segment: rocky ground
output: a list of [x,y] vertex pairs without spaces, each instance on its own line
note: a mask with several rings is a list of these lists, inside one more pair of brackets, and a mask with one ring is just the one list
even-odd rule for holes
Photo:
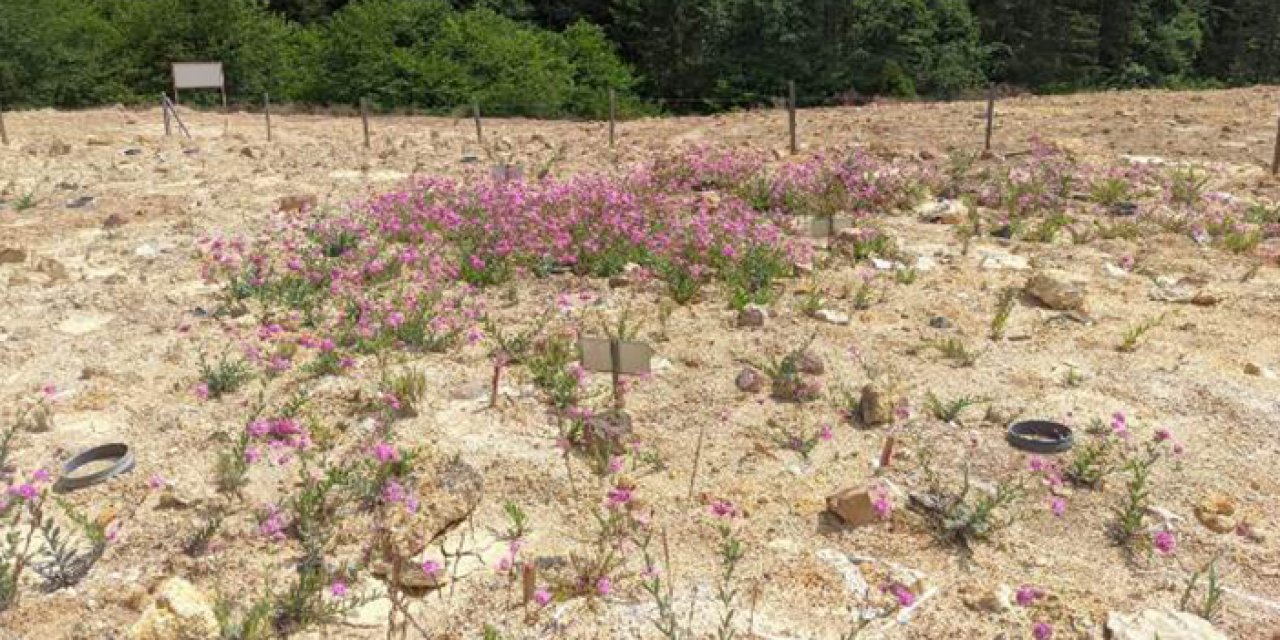
[[[1217,632],[1235,638],[1280,638],[1280,443],[1280,277],[1273,240],[1250,255],[1232,255],[1171,233],[1077,245],[975,240],[965,251],[949,225],[929,224],[908,213],[885,222],[920,271],[917,281],[862,312],[843,326],[803,317],[806,279],[795,280],[760,328],[742,329],[717,295],[656,321],[660,291],[562,275],[521,287],[506,314],[529,316],[563,292],[592,293],[612,309],[629,301],[649,318],[641,334],[656,347],[655,372],[630,395],[628,410],[655,463],[629,471],[669,543],[674,606],[701,637],[711,637],[716,619],[717,537],[706,511],[715,499],[737,504],[746,554],[738,570],[740,638],[838,638],[849,630],[861,580],[904,582],[919,598],[914,607],[874,621],[862,637],[1032,637],[1035,622],[1051,622],[1055,638],[1101,638],[1110,616],[1178,607],[1187,575],[1217,556],[1225,591]],[[419,175],[469,175],[499,161],[564,175],[641,161],[693,143],[786,154],[785,113],[775,111],[624,122],[611,152],[603,123],[486,120],[487,145],[476,144],[471,121],[387,116],[374,120],[371,149],[362,148],[359,119],[277,115],[269,144],[259,115],[182,112],[194,139],[164,138],[159,109],[5,113],[11,144],[0,151],[0,388],[6,417],[52,382],[52,425],[16,434],[11,458],[19,472],[56,465],[87,445],[127,441],[138,459],[133,472],[66,497],[77,508],[110,524],[115,538],[83,583],[47,594],[25,580],[20,603],[0,616],[0,638],[204,637],[215,626],[201,600],[254,591],[293,572],[287,554],[260,535],[255,510],[292,482],[285,470],[260,470],[208,555],[192,560],[180,547],[217,500],[211,482],[217,453],[246,418],[251,392],[200,403],[192,394],[201,353],[219,353],[234,327],[211,317],[220,288],[202,280],[195,242],[202,236],[258,233],[285,196],[313,196],[320,206],[340,207]],[[577,459],[566,465],[544,407],[517,372],[496,409],[486,409],[490,362],[482,344],[415,360],[431,382],[421,410],[400,428],[404,442],[430,448],[441,461],[456,455],[483,477],[483,489],[458,498],[471,516],[427,554],[467,550],[448,582],[410,605],[423,626],[408,637],[479,638],[488,624],[506,637],[655,638],[653,600],[630,581],[603,597],[571,599],[540,610],[521,603],[520,585],[491,570],[505,552],[503,501],[520,503],[533,523],[521,553],[545,560],[547,574],[591,545],[592,511],[609,487]],[[841,389],[858,390],[870,380],[864,362],[889,372],[917,410],[887,477],[906,491],[921,486],[926,453],[942,469],[971,461],[975,476],[989,480],[1017,473],[1028,462],[1004,442],[1004,426],[1015,418],[1071,416],[1078,426],[1122,410],[1141,437],[1166,426],[1186,448],[1178,466],[1158,470],[1152,499],[1179,539],[1176,555],[1132,563],[1109,541],[1105,527],[1124,489],[1075,490],[1063,518],[1050,513],[1043,489],[1031,492],[1013,524],[967,554],[934,539],[919,515],[901,507],[890,522],[850,528],[827,512],[827,495],[872,481],[887,429],[851,427],[840,415]],[[1194,93],[1137,92],[1003,100],[995,134],[997,156],[1025,153],[1032,134],[1093,160],[1191,163],[1214,170],[1214,189],[1250,199],[1280,200],[1280,182],[1266,174],[1274,139],[1277,92],[1266,88]],[[800,113],[801,153],[839,153],[855,146],[886,155],[935,157],[981,144],[981,104],[952,103],[813,110]],[[743,362],[783,354],[813,334],[826,397],[798,409],[745,394],[734,386]],[[1031,298],[1017,300],[1004,340],[986,339],[998,292],[1041,271],[1084,292],[1083,313],[1048,309]],[[384,597],[308,637],[383,638],[390,603]],[[775,446],[768,422],[836,428],[807,458]],[[919,410],[930,391],[938,397],[983,396],[991,402],[946,425]],[[974,367],[958,368],[921,344],[956,336],[981,352]],[[368,370],[314,390],[321,404],[355,394],[376,374]],[[1133,354],[1115,349],[1135,322],[1164,316]],[[1020,585],[1034,585],[1047,594],[1030,607],[1008,602]],[[822,273],[831,291],[857,279],[847,268]],[[134,626],[166,615],[189,635]],[[1216,500],[1231,508],[1221,519],[1203,507]],[[1202,629],[1163,637],[1218,637]],[[1126,255],[1141,268],[1117,268]]]

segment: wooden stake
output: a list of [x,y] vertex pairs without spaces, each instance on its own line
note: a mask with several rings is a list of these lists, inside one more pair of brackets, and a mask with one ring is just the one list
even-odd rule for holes
[[996,92],[996,87],[993,83],[989,88],[988,95],[988,100],[986,116],[986,124],[984,148],[984,153],[990,153],[991,149],[995,108]]
[[[1278,121],[1277,130],[1277,134],[1272,166],[1272,176],[1280,175],[1280,121]],[[0,124],[0,131],[3,130],[1,122]]]
[[523,604],[527,605],[534,597],[536,589],[536,568],[534,564],[527,562],[522,566],[522,594]]
[[266,128],[267,141],[271,142],[273,137],[272,132],[269,95],[268,93],[264,93],[264,112]]
[[612,149],[615,145],[615,134],[616,112],[616,91],[611,87],[608,92],[609,104],[609,145]]
[[175,103],[169,101],[168,97],[162,94],[162,101],[168,112],[176,122],[186,138],[191,139],[191,134],[182,121],[176,109]]
[[478,143],[483,143],[483,137],[480,107],[478,100],[473,102],[472,109]]
[[371,148],[368,115],[367,98],[360,98],[360,111],[362,122],[364,145],[365,148]]
[[620,411],[624,406],[623,392],[621,386],[621,357],[620,352],[621,348],[620,341],[616,338],[610,340],[610,346],[611,377],[614,402],[614,409]]
[[4,108],[0,107],[0,142],[2,142],[4,146],[9,146],[9,140],[5,126],[3,118],[3,109]]
[[895,438],[893,435],[888,435],[885,440],[882,449],[879,462],[879,469],[882,470],[886,469],[890,466],[894,450]]
[[165,136],[167,137],[171,136],[171,117],[167,101],[162,98],[162,109],[164,122]]
[[788,104],[788,115],[790,142],[790,152],[793,156],[798,153],[797,136],[796,113],[796,87],[794,81],[789,81],[788,86],[789,95]]

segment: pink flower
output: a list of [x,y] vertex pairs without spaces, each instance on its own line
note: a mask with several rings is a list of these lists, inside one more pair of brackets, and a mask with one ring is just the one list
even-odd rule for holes
[[607,506],[614,508],[622,506],[630,502],[633,497],[633,490],[625,487],[613,487],[607,493]]
[[45,469],[37,469],[32,474],[32,483],[44,483],[50,481],[50,472]]
[[1123,439],[1129,437],[1129,433],[1126,416],[1121,412],[1115,412],[1112,416],[1111,427],[1115,435]]
[[57,390],[56,385],[51,381],[50,381],[43,384],[41,388],[41,393],[47,398],[51,397],[56,394]]
[[1173,533],[1166,530],[1162,530],[1153,534],[1152,539],[1152,543],[1155,549],[1163,555],[1169,555],[1175,552],[1177,546],[1175,537]]
[[1050,499],[1050,511],[1057,517],[1061,517],[1064,515],[1066,508],[1066,501],[1060,497],[1054,497]]
[[1053,630],[1052,626],[1044,622],[1036,622],[1033,627],[1033,636],[1035,640],[1050,640],[1053,635]]
[[1029,606],[1044,595],[1043,591],[1033,586],[1027,585],[1022,585],[1016,592],[1015,600],[1019,606]]
[[428,576],[435,579],[442,570],[441,564],[432,559],[428,559],[423,562],[421,566],[423,572]]
[[407,494],[404,488],[400,483],[393,479],[388,479],[383,488],[381,495],[383,501],[389,504],[403,502],[406,498]]
[[148,486],[152,489],[160,489],[165,487],[168,483],[166,479],[159,473],[154,473],[148,480]]
[[10,494],[24,500],[31,500],[37,497],[39,492],[33,484],[24,483],[19,485],[11,486],[8,490]]
[[1170,440],[1172,436],[1171,432],[1166,428],[1161,427],[1156,430],[1154,434],[1154,440],[1157,442],[1164,442]]
[[607,467],[608,473],[612,474],[620,472],[624,467],[624,463],[625,459],[621,456],[614,456],[610,458]]
[[246,427],[248,435],[252,438],[261,438],[267,435],[271,429],[271,425],[267,420],[261,419],[257,419],[253,421]]
[[897,600],[900,607],[904,608],[908,608],[914,605],[917,599],[916,595],[910,591],[907,587],[898,583],[893,583],[885,589]]
[[342,598],[346,596],[348,592],[348,587],[343,581],[336,581],[331,584],[329,589],[332,596],[336,598]]
[[208,400],[210,396],[210,392],[208,384],[204,382],[201,382],[195,385],[193,392],[198,399],[203,401]]
[[545,587],[539,587],[535,592],[533,596],[534,602],[540,607],[546,607],[552,600],[552,595]]
[[899,422],[904,422],[910,419],[911,415],[910,407],[904,402],[894,407],[894,419]]
[[1029,458],[1028,465],[1030,471],[1039,473],[1045,469],[1045,462],[1043,458],[1037,455],[1034,455]]
[[736,508],[731,502],[724,500],[715,500],[710,507],[710,511],[713,516],[724,518],[734,518],[737,514]]
[[260,449],[256,447],[250,447],[245,449],[245,461],[249,464],[253,464],[259,461],[262,457],[262,453]]
[[823,441],[829,441],[833,439],[833,435],[832,426],[824,424],[820,428],[818,435],[819,439]]
[[596,583],[596,591],[601,597],[609,595],[611,593],[612,587],[611,580],[606,576],[601,576]]
[[504,555],[498,562],[496,569],[499,573],[508,573],[511,569],[514,563],[514,558],[509,555]]
[[385,442],[378,442],[374,447],[373,452],[373,456],[379,463],[386,464],[395,461],[399,459],[399,454],[393,445]]
[[873,497],[872,504],[873,509],[881,520],[889,520],[892,515],[894,507],[892,500],[888,492],[883,488],[877,487],[872,493]]

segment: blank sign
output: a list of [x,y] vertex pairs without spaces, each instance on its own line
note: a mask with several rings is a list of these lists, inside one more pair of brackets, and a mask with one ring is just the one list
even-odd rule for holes
[[193,62],[191,63],[173,63],[173,80],[175,89],[202,88],[220,88],[224,87],[222,63],[218,62]]

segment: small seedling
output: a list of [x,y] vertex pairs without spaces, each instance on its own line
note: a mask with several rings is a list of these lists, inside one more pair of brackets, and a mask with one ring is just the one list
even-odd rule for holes
[[900,285],[908,286],[913,284],[918,280],[919,272],[915,266],[901,268],[894,271],[894,276],[895,282]]
[[961,485],[956,489],[943,481],[932,465],[932,453],[926,450],[921,452],[921,465],[929,488],[926,493],[911,498],[911,506],[924,514],[932,524],[937,535],[943,540],[957,544],[966,549],[970,548],[973,542],[988,540],[992,534],[1010,523],[1012,516],[1007,513],[1022,493],[1022,487],[1009,481],[998,482],[990,492],[976,488],[971,484],[969,462],[964,462]]
[[1105,436],[1077,444],[1074,450],[1072,458],[1062,473],[1073,485],[1095,489],[1100,488],[1103,479],[1117,470],[1117,465],[1113,439]]
[[755,365],[771,380],[771,395],[777,400],[796,402],[804,402],[818,398],[820,387],[816,382],[805,380],[802,374],[817,360],[807,351],[817,334],[813,334],[802,345],[778,359],[764,365]]
[[220,528],[223,521],[223,514],[216,513],[210,517],[185,540],[182,547],[184,554],[195,559],[202,556],[209,552],[210,544]]
[[1069,367],[1063,377],[1063,383],[1065,386],[1073,388],[1078,387],[1085,381],[1085,376],[1074,367]]
[[385,398],[396,416],[411,417],[417,415],[417,405],[424,396],[428,387],[428,383],[425,373],[416,369],[408,369],[392,375],[384,374],[380,386]]
[[931,390],[927,395],[925,401],[925,409],[934,417],[940,421],[947,423],[961,424],[960,417],[965,410],[971,407],[988,402],[988,398],[965,395],[946,402],[939,399]]
[[1127,329],[1121,343],[1117,348],[1120,352],[1130,353],[1135,352],[1140,345],[1143,337],[1153,329],[1163,324],[1166,314],[1160,314],[1162,315],[1147,319]]
[[991,322],[990,329],[990,338],[993,340],[999,340],[1003,339],[1008,322],[1014,309],[1018,293],[1017,289],[1013,287],[1007,287],[1001,291],[997,304],[996,310]]
[[[1211,622],[1217,622],[1222,612],[1225,589],[1219,580],[1216,565],[1220,557],[1216,556],[1203,567],[1195,572],[1188,578],[1180,603],[1180,610],[1191,613]],[[1206,581],[1203,594],[1197,601],[1195,598],[1197,587],[1203,577]]]
[[503,510],[510,523],[506,535],[508,539],[515,540],[523,538],[528,530],[528,520],[527,515],[515,502],[507,500],[503,504]]
[[952,361],[955,366],[962,367],[973,367],[981,356],[981,352],[970,350],[960,338],[952,337],[930,341],[929,346],[938,350],[944,358]]
[[244,362],[233,358],[224,353],[215,364],[209,364],[202,354],[199,365],[201,381],[207,391],[209,398],[216,399],[226,394],[233,393],[247,382],[253,378],[252,369]]
[[1208,176],[1202,174],[1194,168],[1188,167],[1178,167],[1171,172],[1169,178],[1169,199],[1177,204],[1188,205],[1193,205],[1201,201],[1209,180]]
[[14,211],[21,212],[30,209],[36,206],[37,202],[36,197],[34,192],[27,192],[14,201]]

